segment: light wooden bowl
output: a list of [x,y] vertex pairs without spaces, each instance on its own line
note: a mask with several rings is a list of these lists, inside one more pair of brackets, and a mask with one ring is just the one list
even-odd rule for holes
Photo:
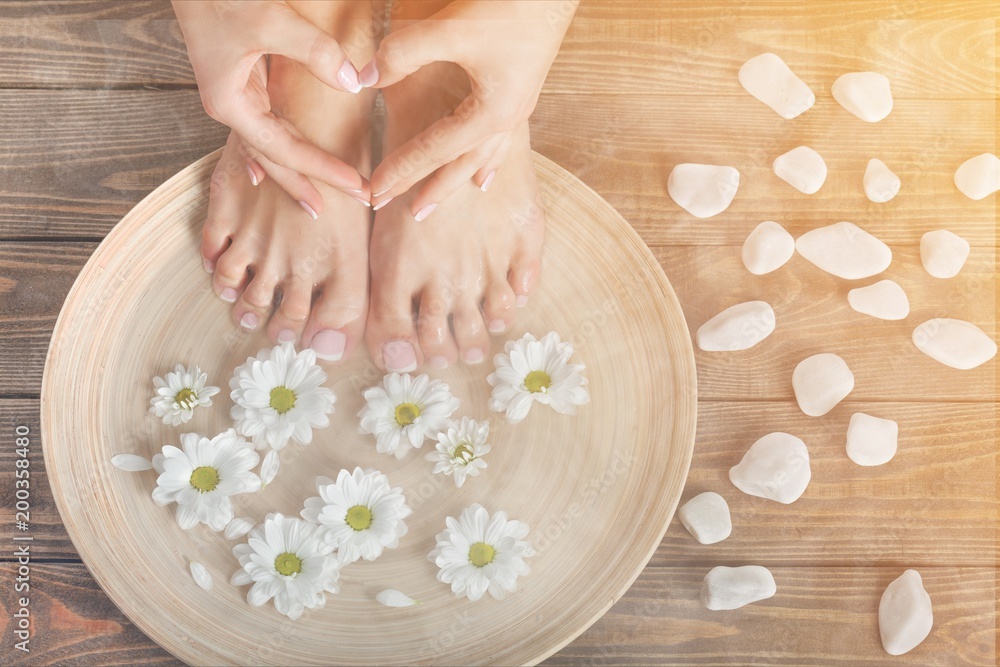
[[[316,433],[313,444],[283,449],[279,476],[261,493],[237,497],[237,515],[259,520],[270,510],[297,515],[318,473],[334,477],[340,468],[376,467],[402,488],[414,512],[401,545],[374,562],[357,562],[341,571],[341,592],[293,623],[268,606],[253,609],[228,579],[236,567],[231,541],[203,526],[184,532],[175,524],[173,507],[158,508],[150,498],[155,472],[125,473],[111,466],[112,455],[131,452],[148,458],[186,431],[213,435],[230,426],[228,381],[234,368],[267,343],[263,333],[243,334],[229,321],[228,305],[215,297],[197,251],[217,152],[184,169],[137,205],[106,238],[82,270],[60,314],[49,351],[42,389],[42,430],[46,467],[59,510],[78,552],[100,585],[138,627],[177,657],[192,664],[528,664],[540,662],[579,635],[624,594],[660,542],[680,497],[692,453],[696,418],[696,376],[692,348],[680,306],[658,263],[629,225],[593,191],[548,159],[535,157],[548,220],[542,285],[507,336],[493,340],[496,353],[507,339],[554,330],[576,345],[576,359],[586,364],[592,401],[575,416],[561,416],[537,404],[524,422],[511,426],[487,411],[489,363],[436,372],[462,401],[459,415],[491,420],[489,468],[458,491],[450,478],[432,475],[425,448],[401,461],[376,453],[372,437],[357,433],[362,390],[380,379],[363,350],[327,371],[338,398],[331,426]],[[528,523],[538,554],[529,561],[532,571],[506,600],[461,601],[435,579],[436,567],[425,558],[445,520],[475,502]],[[223,392],[184,427],[168,427],[147,413],[153,378],[180,363],[199,365]],[[416,607],[389,610],[374,601],[375,594],[392,587],[424,602]],[[204,563],[216,582],[210,593],[199,588],[188,573],[191,559]]]

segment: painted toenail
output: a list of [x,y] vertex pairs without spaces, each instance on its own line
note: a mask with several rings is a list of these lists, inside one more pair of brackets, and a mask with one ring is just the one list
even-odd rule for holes
[[203,258],[203,266],[205,271],[210,274],[214,272],[215,266],[215,262],[212,261],[206,258]]
[[505,321],[497,319],[489,322],[488,327],[488,331],[492,334],[496,334],[503,333],[506,327]]
[[377,211],[385,206],[394,199],[391,197],[381,202],[373,207],[373,211]]
[[417,222],[421,222],[424,220],[433,212],[437,205],[435,204],[428,204],[417,211],[414,217]]
[[487,191],[492,183],[496,173],[495,169],[487,175],[482,184],[480,188],[483,192]]
[[297,336],[296,336],[295,332],[289,329],[283,329],[278,333],[277,338],[279,342],[294,342]]
[[448,367],[448,361],[446,357],[440,356],[435,356],[428,359],[428,364],[431,368],[438,369],[443,369]]
[[382,350],[384,363],[387,370],[391,372],[404,373],[414,371],[417,365],[415,351],[412,345],[406,341],[391,341],[384,344]]
[[256,175],[250,165],[246,165],[246,168],[253,186],[258,186],[258,180]]
[[220,298],[224,301],[230,303],[234,303],[238,297],[238,293],[235,289],[230,287],[226,287],[220,291]]
[[359,75],[359,82],[365,87],[372,87],[378,82],[380,75],[377,65],[374,59],[373,59],[363,68]]
[[484,358],[483,350],[476,348],[467,351],[463,357],[466,364],[475,365],[483,362]]
[[306,201],[297,201],[303,209],[308,213],[313,220],[317,220],[318,216],[314,209],[305,202]]
[[353,93],[357,93],[362,89],[362,85],[359,79],[358,72],[350,62],[345,60],[338,72],[338,80],[346,91]]
[[528,295],[517,295],[516,300],[516,305],[518,308],[522,308],[526,306],[528,302]]
[[346,346],[346,335],[339,331],[335,330],[322,330],[314,336],[309,346],[315,353],[318,358],[327,361],[339,361],[343,356]]
[[242,317],[240,321],[240,325],[245,329],[252,330],[256,328],[258,324],[259,320],[257,315],[251,312],[246,312]]

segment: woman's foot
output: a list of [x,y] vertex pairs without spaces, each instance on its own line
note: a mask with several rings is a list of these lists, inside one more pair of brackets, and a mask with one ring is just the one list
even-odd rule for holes
[[[425,363],[435,369],[460,361],[470,364],[482,363],[490,351],[490,334],[502,334],[510,325],[519,306],[524,306],[539,277],[544,224],[529,143],[527,123],[514,132],[507,159],[484,193],[470,181],[418,222],[410,212],[409,199],[419,186],[386,204],[377,212],[372,233],[370,257],[371,293],[366,340],[375,364],[389,371],[408,372]],[[387,115],[383,151],[391,150],[448,113],[466,95],[467,76],[454,65],[440,63],[426,67],[383,92]]]

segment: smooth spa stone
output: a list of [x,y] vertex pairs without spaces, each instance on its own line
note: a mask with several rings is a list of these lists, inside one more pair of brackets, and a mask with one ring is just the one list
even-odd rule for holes
[[754,442],[737,465],[730,469],[729,478],[734,485],[746,494],[776,501],[783,504],[789,504],[801,497],[809,483],[811,476],[808,451],[804,441],[790,434],[781,432],[775,432],[766,435]]
[[704,492],[688,500],[678,511],[678,516],[682,524],[693,537],[701,544],[705,545],[717,543],[726,539],[731,534],[732,528],[730,511],[726,500],[716,492]]
[[668,179],[668,193],[673,200],[686,211],[698,218],[707,218],[718,214],[728,208],[736,193],[740,180],[740,173],[734,167],[689,163],[681,163],[673,168]]
[[807,260],[826,272],[845,279],[861,279],[873,276],[885,270],[891,262],[892,252],[886,244],[851,222],[839,222],[832,225],[811,230],[798,238],[796,242],[796,250]]
[[855,463],[862,466],[878,466],[886,463],[894,457],[898,446],[898,425],[895,421],[879,418],[862,413],[855,413],[851,418],[847,431],[846,444],[846,454]]
[[815,95],[807,85],[798,77],[793,72],[780,57],[772,53],[763,53],[745,62],[740,68],[738,77],[741,85],[751,95],[765,104],[785,119],[795,118],[813,106],[815,102]]
[[736,609],[757,601],[768,599],[776,593],[776,585],[771,572],[762,566],[750,566],[736,567],[716,566],[704,576],[701,592],[701,601],[707,609],[715,611]]
[[926,321],[913,331],[912,338],[914,344],[920,351],[939,362],[953,368],[961,370],[968,370],[979,366],[993,358],[997,352],[997,344],[984,332],[975,325],[966,321],[947,318],[937,318]]
[[889,201],[897,195],[901,186],[901,182],[898,176],[890,170],[886,164],[877,158],[872,158],[866,168],[863,179],[863,185],[866,196],[870,201],[877,203],[884,203]]
[[838,103],[855,116],[867,122],[877,122],[888,116],[894,106],[888,78],[881,74],[873,72],[855,72],[842,75],[834,82],[831,92]]
[[781,225],[773,221],[766,221],[759,224],[748,236],[742,247],[742,260],[748,271],[755,275],[763,275],[771,272],[781,267],[791,258],[795,251],[795,239]]
[[772,165],[773,170],[776,175],[804,194],[813,194],[821,188],[827,176],[827,167],[822,157],[812,148],[805,146],[799,146],[775,158]]
[[807,358],[798,364],[793,372],[792,380],[793,390],[800,409],[808,416],[818,417],[826,414],[831,410],[853,390],[855,379],[847,364],[840,356],[830,353],[820,353]]
[[891,280],[885,279],[868,286],[853,289],[848,292],[848,301],[851,308],[860,313],[884,320],[899,320],[904,319],[908,316],[910,308],[907,296],[901,286]]
[[909,569],[888,585],[881,598],[879,606],[879,630],[884,650],[891,655],[902,655],[913,649],[926,639],[933,625],[933,614],[930,596],[923,587],[921,575],[915,570]]
[[955,186],[969,198],[975,200],[980,200],[1000,190],[1000,158],[990,153],[983,153],[968,160],[957,168],[954,178]]
[[970,245],[968,241],[952,232],[943,229],[928,232],[921,237],[920,248],[921,261],[926,272],[934,277],[944,279],[953,277],[961,271],[970,253]]
[[729,307],[702,325],[698,330],[696,335],[698,347],[704,351],[735,351],[749,349],[770,335],[775,329],[775,313],[770,305],[762,301],[751,301]]

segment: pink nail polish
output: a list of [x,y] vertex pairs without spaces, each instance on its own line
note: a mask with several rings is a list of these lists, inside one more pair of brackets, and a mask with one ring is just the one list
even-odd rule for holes
[[482,363],[484,359],[484,355],[483,350],[476,348],[467,351],[463,358],[466,364],[473,365]]
[[381,202],[373,207],[373,211],[377,211],[384,207],[385,206],[395,198],[391,197]]
[[250,330],[255,330],[259,322],[258,316],[251,312],[246,312],[242,317],[240,321],[240,325],[244,328]]
[[406,341],[391,341],[383,345],[382,351],[384,363],[387,370],[391,372],[404,373],[413,371],[417,367],[415,351],[412,345]]
[[517,295],[516,300],[516,305],[519,309],[525,307],[528,303],[528,295]]
[[277,336],[277,340],[282,343],[289,342],[294,342],[297,336],[296,336],[295,332],[289,329],[284,329],[279,332]]
[[434,369],[444,369],[448,367],[448,361],[446,357],[440,356],[433,356],[428,361],[428,366]]
[[258,185],[258,180],[256,175],[252,168],[248,165],[245,165],[253,187]]
[[482,184],[480,188],[483,192],[487,191],[492,183],[496,173],[495,169],[487,175]]
[[366,200],[359,197],[353,197],[355,200],[367,207],[371,206],[370,202]]
[[337,77],[344,89],[351,93],[358,93],[362,88],[357,71],[349,61],[345,60],[338,72]]
[[421,222],[427,218],[436,208],[437,204],[428,204],[417,211],[414,217],[417,222]]
[[393,186],[389,186],[379,192],[373,194],[371,198],[377,198],[383,195],[393,188],[391,187]]
[[231,287],[227,287],[222,289],[220,293],[220,298],[224,301],[230,303],[234,303],[238,297],[238,291]]
[[339,331],[335,330],[323,330],[313,336],[310,347],[315,353],[318,358],[327,361],[338,361],[342,359],[346,346],[346,335]]
[[371,87],[378,83],[380,74],[375,60],[371,60],[362,70],[358,78],[363,87]]
[[489,322],[488,327],[488,331],[492,334],[496,334],[503,333],[506,327],[505,321],[497,319]]
[[308,213],[313,220],[317,220],[318,216],[314,209],[304,201],[300,200],[298,202],[303,209]]
[[214,271],[215,266],[215,262],[212,261],[206,258],[203,258],[203,264],[204,270],[211,275]]

